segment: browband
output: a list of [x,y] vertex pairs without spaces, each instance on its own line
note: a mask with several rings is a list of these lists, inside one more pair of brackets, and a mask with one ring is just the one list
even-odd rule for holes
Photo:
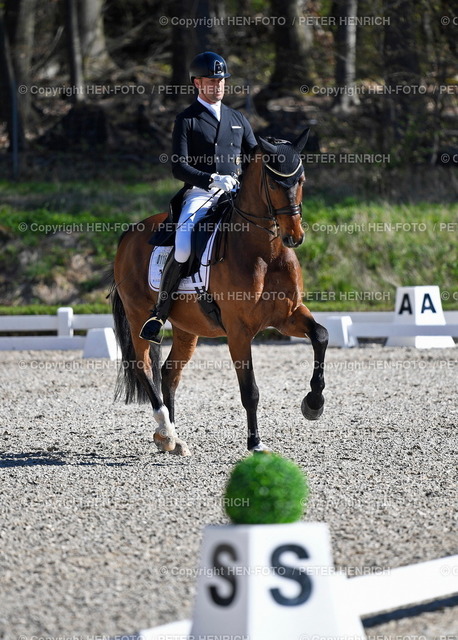
[[274,173],[282,177],[291,177],[298,171],[302,164],[302,160],[299,160],[299,164],[293,172],[288,174],[282,173],[276,170],[271,167],[266,163],[264,163],[267,168]]

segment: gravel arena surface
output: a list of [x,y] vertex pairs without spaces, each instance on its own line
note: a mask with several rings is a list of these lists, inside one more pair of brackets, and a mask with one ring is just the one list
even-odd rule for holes
[[[11,640],[92,640],[127,634],[192,615],[199,548],[203,526],[228,522],[222,504],[223,489],[234,464],[247,454],[245,416],[226,344],[202,343],[185,371],[177,396],[177,431],[192,450],[190,459],[157,452],[151,437],[155,426],[150,406],[113,403],[117,363],[101,360],[83,360],[80,352],[0,352],[1,423],[0,638]],[[295,343],[256,343],[252,350],[260,393],[259,420],[264,443],[295,462],[308,474],[312,495],[304,520],[328,522],[331,532],[335,564],[351,576],[458,554],[457,465],[457,350],[421,350],[375,346],[347,350],[328,350],[324,414],[318,422],[306,422],[299,409],[312,373],[312,349],[307,344]],[[454,640],[458,633],[458,607],[449,607],[365,629],[369,640]]]

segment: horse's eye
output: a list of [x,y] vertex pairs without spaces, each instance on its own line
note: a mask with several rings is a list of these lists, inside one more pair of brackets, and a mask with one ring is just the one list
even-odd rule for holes
[[275,190],[277,187],[277,186],[274,180],[270,179],[269,182],[269,186],[271,190]]

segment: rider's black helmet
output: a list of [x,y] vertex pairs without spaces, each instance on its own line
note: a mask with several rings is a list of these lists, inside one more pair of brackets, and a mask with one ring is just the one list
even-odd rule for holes
[[227,71],[227,64],[223,57],[211,51],[207,51],[197,55],[193,60],[190,67],[190,78],[192,83],[195,78],[203,77],[210,78],[227,78],[231,75]]

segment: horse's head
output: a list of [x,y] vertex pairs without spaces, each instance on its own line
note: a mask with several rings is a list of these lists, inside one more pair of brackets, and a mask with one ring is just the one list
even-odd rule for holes
[[305,146],[309,133],[308,128],[293,142],[282,140],[258,138],[259,147],[262,152],[262,197],[268,209],[269,215],[275,219],[279,227],[283,245],[291,248],[299,246],[304,238],[304,233],[301,225],[302,189],[305,178],[300,154]]

